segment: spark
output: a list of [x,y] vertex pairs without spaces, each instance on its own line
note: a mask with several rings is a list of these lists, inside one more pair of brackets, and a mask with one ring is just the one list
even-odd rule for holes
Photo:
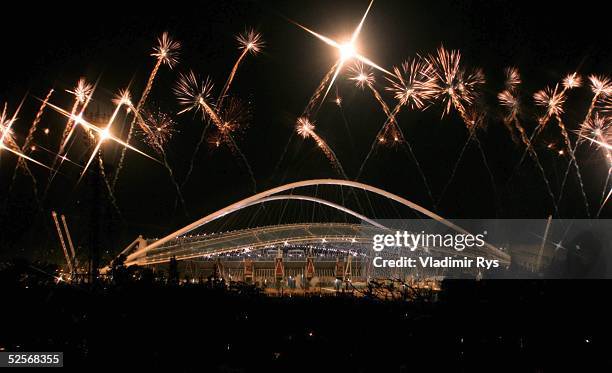
[[[133,108],[134,116],[130,124],[126,141],[128,145],[130,141],[134,130],[134,126],[139,119],[140,111],[144,106],[154,83],[155,79],[162,64],[166,64],[171,70],[178,62],[178,55],[181,45],[179,42],[172,40],[168,33],[164,32],[158,39],[158,45],[154,47],[151,56],[155,57],[157,60],[149,76],[147,83],[135,108]],[[122,150],[116,172],[111,186],[114,189],[119,177],[121,170],[122,170],[126,152],[125,146]]]
[[74,95],[77,102],[82,104],[86,102],[90,99],[94,89],[94,87],[90,84],[83,78],[80,78],[78,82],[76,87],[72,90],[67,90],[65,91]]
[[164,147],[173,136],[177,132],[175,128],[176,123],[171,116],[160,111],[154,112],[149,112],[145,112],[146,124],[148,126],[148,130],[143,132],[145,140],[149,146],[159,152],[159,151],[164,149]]
[[591,84],[591,88],[593,92],[596,96],[605,95],[612,95],[612,81],[609,77],[592,75],[588,77]]
[[302,136],[305,139],[311,137],[314,133],[315,126],[306,118],[300,117],[297,121],[296,132],[297,130],[298,135]]
[[[373,84],[374,79],[357,79],[357,83],[368,87],[386,115],[386,119],[373,141],[369,151],[359,169],[357,179],[361,174],[366,164],[372,154],[377,144],[387,144],[387,138],[391,145],[403,144],[417,167],[421,178],[432,203],[434,202],[430,187],[409,141],[406,140],[404,135],[395,118],[403,106],[407,106],[412,109],[414,108],[425,109],[425,101],[433,97],[434,78],[431,72],[431,65],[425,61],[415,60],[403,62],[401,69],[394,66],[395,80],[386,78],[392,85],[386,89],[393,92],[398,102],[392,112],[389,107]],[[353,68],[358,77],[367,75],[363,72],[364,66],[358,61]]]
[[42,163],[24,154],[17,145],[14,138],[12,128],[23,103],[23,100],[11,118],[8,118],[7,113],[7,105],[5,104],[2,112],[0,115],[0,130],[1,134],[0,139],[0,150],[5,150],[13,154],[22,159],[24,159],[48,169],[51,169]]
[[202,112],[202,118],[209,118],[222,135],[224,141],[232,152],[242,159],[243,163],[247,170],[253,184],[254,190],[256,190],[256,183],[252,169],[246,157],[235,142],[231,132],[227,128],[233,124],[223,118],[209,101],[213,85],[209,77],[204,81],[198,78],[194,72],[191,71],[187,74],[180,74],[179,79],[173,90],[180,104],[184,108],[178,114],[186,113],[187,111]]
[[[536,92],[533,97],[536,105],[546,108],[546,116],[542,118],[547,118],[551,116],[561,115],[564,111],[563,106],[566,100],[565,91],[559,91],[559,87],[557,84],[554,89],[550,87],[547,87],[543,90]],[[543,126],[547,122],[540,118],[540,122]]]
[[[131,150],[140,154],[152,160],[157,161],[156,159],[150,156],[125,142],[113,135],[104,128],[97,127],[97,126],[92,124],[83,118],[82,115],[78,115],[72,114],[61,108],[53,104],[49,103],[48,106],[57,112],[72,120],[77,124],[81,125],[87,130],[99,135],[99,138],[103,138],[103,140],[110,140],[122,146],[127,149]],[[109,121],[111,124],[114,119],[117,109]],[[103,131],[106,134],[100,135]]]
[[308,118],[304,117],[297,118],[296,130],[297,134],[303,138],[303,139],[312,138],[316,144],[321,150],[330,163],[336,170],[340,175],[346,179],[348,178],[340,162],[334,152],[331,148],[315,131],[315,125]]
[[349,69],[353,76],[349,78],[349,79],[355,82],[356,86],[362,89],[366,87],[370,87],[375,81],[374,75],[372,73],[371,69],[360,62],[357,62]]
[[608,150],[612,150],[612,144],[606,143],[608,142],[603,141],[581,134],[580,135],[580,136],[587,140],[604,148]]
[[236,38],[239,44],[239,48],[242,52],[235,63],[217,100],[217,105],[220,109],[223,105],[223,102],[229,90],[239,67],[246,56],[249,52],[254,55],[258,54],[264,46],[264,43],[261,34],[251,29],[250,29],[239,35]]
[[[511,133],[512,138],[514,142],[518,142],[514,133],[514,128],[519,132],[520,139],[526,148],[525,152],[528,152],[538,168],[541,174],[556,213],[558,214],[558,206],[547,175],[541,163],[538,155],[534,148],[532,143],[518,117],[520,106],[520,101],[517,92],[518,85],[511,85],[512,90],[505,90],[498,94],[498,99],[501,105],[508,110],[508,114],[503,120],[504,125],[506,126]],[[512,76],[518,77],[518,70],[515,70],[511,73],[508,69],[507,71],[508,80]],[[506,84],[506,88],[510,85]]]
[[508,90],[501,91],[497,96],[501,106],[505,107],[509,111],[509,115],[512,116],[518,113],[520,105],[520,102],[518,98],[515,94]]
[[329,91],[342,70],[346,62],[350,60],[357,60],[380,71],[389,75],[393,74],[377,64],[359,52],[356,45],[367,16],[374,1],[372,0],[369,4],[361,20],[354,30],[349,40],[343,42],[339,42],[316,32],[304,26],[294,22],[296,25],[325,43],[330,46],[336,48],[339,54],[335,70],[323,97],[323,102]]
[[[254,29],[250,29],[235,37],[239,44],[238,48],[242,51],[235,63],[220,93],[216,103],[217,110],[224,110],[224,102],[240,65],[249,52],[253,55],[258,54],[263,48],[265,44],[260,33],[256,32]],[[208,125],[203,128],[200,138],[192,154],[187,173],[183,182],[183,186],[187,183],[192,173],[195,160],[201,146],[205,139]],[[246,167],[250,169],[250,166]]]
[[154,49],[153,53],[151,53],[151,56],[156,57],[162,63],[167,64],[171,70],[178,62],[178,54],[181,47],[180,42],[171,39],[171,38],[167,32],[163,32],[162,35],[158,39],[158,45]]
[[595,113],[595,115],[582,124],[581,128],[576,132],[584,137],[589,136],[596,139],[601,142],[605,142],[605,138],[608,133],[612,136],[612,120],[610,117],[603,115],[599,115],[599,113]]
[[434,90],[435,94],[434,99],[441,99],[444,106],[442,116],[448,114],[453,106],[458,111],[468,128],[472,128],[474,123],[468,117],[468,107],[474,103],[478,94],[477,89],[485,83],[484,75],[481,69],[475,69],[468,73],[461,65],[461,55],[459,51],[455,50],[448,51],[442,45],[437,51],[437,55],[430,55],[427,60],[433,67],[434,74],[436,78]]
[[521,77],[519,71],[516,67],[509,67],[505,69],[505,76],[506,74],[505,84],[506,90],[513,91],[522,83]]
[[260,33],[256,32],[253,28],[248,30],[245,30],[245,32],[235,37],[239,44],[239,49],[244,50],[250,52],[254,55],[260,53],[265,44]]
[[563,81],[563,85],[565,89],[571,89],[578,88],[582,86],[582,79],[576,72],[568,74]]
[[179,79],[173,90],[177,98],[179,103],[183,108],[178,114],[181,114],[189,111],[193,111],[196,113],[202,111],[203,118],[206,114],[203,104],[210,105],[206,103],[210,100],[213,87],[212,81],[208,78],[204,81],[199,80],[193,71],[191,71],[187,74],[180,74]]
[[424,109],[429,101],[435,96],[436,92],[435,78],[432,65],[428,62],[420,58],[417,58],[408,60],[401,64],[401,67],[394,67],[394,78],[386,78],[391,85],[386,89],[393,93],[401,106],[407,106],[412,109]]

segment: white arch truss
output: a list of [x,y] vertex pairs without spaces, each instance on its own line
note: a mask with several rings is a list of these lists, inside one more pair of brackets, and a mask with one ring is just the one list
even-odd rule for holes
[[[302,187],[326,185],[343,186],[364,190],[379,195],[408,207],[462,234],[470,234],[467,230],[449,221],[437,214],[415,203],[397,195],[376,187],[355,181],[335,179],[314,179],[295,182],[272,188],[241,200],[205,216],[200,219],[146,246],[137,250],[126,258],[126,264],[129,264],[150,251],[195,229],[229,214],[253,205],[267,201],[283,199],[305,199],[306,196],[276,196],[280,193]],[[337,208],[370,223],[371,220],[342,206],[314,197],[308,197],[308,200]],[[506,253],[490,244],[485,242],[486,247],[505,262],[510,262],[510,256]]]

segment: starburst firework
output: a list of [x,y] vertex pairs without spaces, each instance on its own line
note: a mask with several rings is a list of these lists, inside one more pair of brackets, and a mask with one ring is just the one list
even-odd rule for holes
[[235,37],[239,44],[239,49],[248,51],[255,55],[259,53],[265,44],[261,34],[257,32],[253,29],[249,29],[240,34]]
[[436,94],[436,87],[433,67],[429,62],[420,58],[416,58],[405,61],[400,67],[394,67],[394,78],[386,77],[391,85],[386,89],[392,93],[401,106],[407,106],[411,109],[424,109],[428,103]]
[[181,47],[181,43],[172,39],[167,32],[163,32],[161,36],[157,39],[158,43],[153,49],[151,56],[156,57],[161,63],[165,64],[172,69],[178,62],[178,54]]

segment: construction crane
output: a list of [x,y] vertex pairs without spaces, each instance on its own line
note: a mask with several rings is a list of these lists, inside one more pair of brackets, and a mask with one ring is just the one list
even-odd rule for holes
[[69,270],[72,275],[74,271],[74,270],[72,262],[66,246],[60,225],[57,217],[57,213],[54,211],[52,211],[52,216],[55,223],[56,228],[59,238],[64,254],[67,264]]

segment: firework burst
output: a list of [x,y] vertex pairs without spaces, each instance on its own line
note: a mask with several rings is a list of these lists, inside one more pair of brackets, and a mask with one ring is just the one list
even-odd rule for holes
[[349,68],[349,70],[352,76],[349,79],[354,82],[356,86],[362,89],[367,88],[365,87],[370,87],[374,84],[375,80],[372,70],[369,66],[366,66],[362,63],[358,61]]
[[179,115],[188,111],[202,112],[203,119],[208,119],[215,125],[217,130],[223,135],[224,143],[228,145],[229,149],[241,159],[249,174],[254,190],[256,190],[256,183],[252,169],[246,157],[235,142],[230,129],[235,125],[223,118],[209,101],[212,88],[212,84],[210,80],[202,81],[192,70],[187,74],[181,74],[175,87],[174,92],[180,104],[183,108],[179,113]]
[[341,164],[333,151],[329,146],[315,131],[315,125],[307,117],[301,117],[297,119],[296,127],[296,131],[298,135],[305,139],[312,138],[324,154],[331,164],[344,178],[348,179],[348,178]]
[[75,98],[78,103],[83,104],[90,100],[92,94],[94,89],[93,85],[92,85],[85,80],[85,78],[80,78],[78,82],[76,87],[72,90],[66,90],[66,92],[73,94]]
[[503,122],[510,132],[513,142],[518,143],[518,138],[516,140],[515,129],[518,133],[521,141],[535,163],[539,170],[556,213],[558,214],[558,208],[555,196],[553,194],[549,179],[531,142],[524,127],[519,119],[520,105],[520,100],[518,96],[518,89],[521,82],[520,75],[517,68],[508,68],[506,71],[506,79],[505,90],[498,94],[498,100],[501,106],[507,110],[507,115],[503,118]]
[[[155,79],[162,64],[167,65],[171,70],[178,62],[178,55],[181,45],[180,43],[172,39],[166,31],[157,39],[158,43],[153,49],[151,56],[156,57],[156,62],[148,78],[147,83],[137,104],[133,110],[134,116],[129,127],[126,143],[129,144],[133,133],[135,124],[139,121],[140,110],[144,107],[149,94],[153,86]],[[119,177],[125,159],[126,149],[123,147],[120,157],[116,172],[111,187],[114,189]]]
[[236,40],[238,41],[239,45],[239,49],[248,51],[254,55],[260,53],[265,44],[261,34],[257,32],[253,29],[249,29],[244,32],[236,36]]
[[[0,116],[0,151],[5,150],[17,156],[18,157],[49,169],[49,167],[23,153],[18,145],[17,145],[12,127],[17,119],[17,116],[21,108],[22,102],[10,119],[7,113],[7,106],[6,102]],[[27,173],[31,174],[27,165],[24,168]]]
[[154,112],[145,111],[143,116],[147,129],[141,131],[144,140],[151,148],[155,149],[158,153],[162,152],[169,141],[177,131],[175,127],[176,123],[171,116],[161,111],[158,110]]
[[539,121],[543,126],[548,122],[548,118],[562,114],[564,112],[563,105],[566,100],[565,90],[561,90],[560,92],[558,84],[554,88],[548,87],[535,93],[533,97],[536,105],[542,107],[546,109],[546,113],[544,117],[540,118]]
[[426,59],[433,67],[433,73],[436,78],[434,89],[434,98],[440,100],[444,106],[442,116],[450,113],[451,108],[455,108],[459,113],[469,130],[474,129],[474,122],[468,118],[468,110],[474,103],[479,94],[478,90],[485,82],[484,74],[481,69],[474,69],[469,72],[461,66],[461,53],[456,50],[448,50],[441,46],[435,55],[431,55]]
[[394,67],[394,77],[390,78],[386,77],[390,84],[387,90],[391,92],[398,101],[399,105],[408,107],[411,109],[416,109],[423,110],[436,94],[436,80],[434,75],[433,66],[428,62],[420,58],[415,58],[406,61],[399,67]]
[[213,112],[210,102],[211,94],[213,88],[213,84],[209,77],[204,80],[200,80],[194,72],[192,71],[186,74],[180,74],[176,85],[173,90],[181,107],[184,108],[177,114],[181,114],[190,111],[194,111],[195,113],[202,112],[203,117]]
[[158,39],[158,45],[153,48],[153,53],[150,54],[154,57],[159,61],[167,66],[172,69],[178,62],[178,54],[181,47],[180,42],[171,39],[171,38],[167,32],[163,32],[161,36]]
[[239,45],[239,50],[243,50],[235,63],[229,75],[217,101],[217,106],[221,108],[223,106],[223,102],[229,90],[239,67],[246,56],[249,52],[254,55],[258,54],[264,46],[264,42],[261,34],[252,29],[250,29],[235,37]]
[[509,67],[505,69],[505,77],[506,75],[505,84],[505,89],[509,91],[513,91],[517,89],[518,87],[522,82],[521,76],[518,69],[515,67]]
[[578,88],[582,86],[582,78],[576,72],[568,74],[564,79],[563,82],[563,87],[567,90]]

